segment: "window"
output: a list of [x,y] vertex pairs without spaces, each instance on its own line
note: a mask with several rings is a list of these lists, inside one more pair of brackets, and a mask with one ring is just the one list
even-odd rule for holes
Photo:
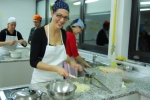
[[90,2],[90,3],[85,0],[85,2],[82,9],[85,8],[84,13],[83,11],[84,21],[86,25],[86,28],[82,35],[83,38],[82,39],[80,48],[83,49],[95,52],[106,54],[108,53],[109,34],[109,30],[110,16],[111,4],[111,0],[95,0],[95,2]]
[[[70,25],[71,22],[76,19],[80,17],[80,5],[74,5],[74,2],[78,2],[80,0],[73,0],[75,1],[71,0],[65,0],[65,2],[69,5],[70,9],[70,11],[69,18],[70,18],[63,27],[65,30],[67,26]],[[76,41],[79,42],[79,35],[76,35]]]
[[[138,0],[138,3],[136,0],[132,0],[132,7],[131,22],[130,33],[129,50],[129,59],[140,60],[138,61],[145,62],[150,62],[150,18],[149,20],[150,12],[150,5],[148,4],[143,4],[143,0]],[[144,2],[150,2],[150,0],[144,0]]]

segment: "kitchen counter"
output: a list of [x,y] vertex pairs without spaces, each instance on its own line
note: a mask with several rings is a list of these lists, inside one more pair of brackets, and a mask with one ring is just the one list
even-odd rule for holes
[[2,56],[3,58],[3,60],[0,60],[0,63],[5,63],[12,62],[16,62],[29,61],[29,56],[27,55],[22,55],[22,57],[20,58],[12,58],[9,56]]
[[[148,76],[146,77],[134,79],[131,79],[134,81],[131,83],[126,84],[126,88],[114,88],[113,93],[111,94],[106,91],[101,87],[99,88],[91,84],[87,84],[90,86],[90,91],[84,92],[85,93],[75,94],[75,95],[72,100],[112,100],[120,97],[127,96],[131,94],[138,93],[147,97],[150,98],[150,84],[149,86],[150,80],[150,76]],[[26,86],[30,86],[31,88],[38,89],[44,92],[48,92],[47,91],[45,87],[49,82],[46,82],[44,83],[31,84],[16,86],[17,87]],[[88,69],[85,70],[89,73],[95,72],[97,73],[95,77],[102,81],[104,76],[104,73],[96,69],[92,68]],[[77,82],[83,83],[84,78],[82,77],[81,77],[76,80],[77,79],[71,79],[72,82],[79,81]],[[44,98],[44,100],[52,100],[48,95],[48,94],[42,98]],[[117,76],[112,76],[108,78],[113,79],[108,82],[109,83],[110,83],[114,81],[114,77],[115,77]],[[113,86],[108,86],[109,88],[113,88]],[[6,88],[8,88],[7,86]]]
[[21,58],[13,58],[8,55],[9,56],[4,56],[0,57],[0,63],[4,63],[15,62],[20,62],[29,61],[29,57],[30,58],[28,54],[29,54],[29,47],[30,49],[29,45],[26,47],[24,47],[20,45],[21,46],[17,46],[17,50],[21,50],[22,51],[22,55]]

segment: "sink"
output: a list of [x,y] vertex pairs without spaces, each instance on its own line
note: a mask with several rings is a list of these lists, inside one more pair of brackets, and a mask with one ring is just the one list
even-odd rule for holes
[[142,73],[141,73],[137,71],[132,71],[128,72],[126,71],[123,73],[125,73],[127,77],[132,78],[142,78],[148,76],[149,76],[149,75]]
[[142,73],[141,73],[137,71],[129,71],[131,72],[124,71],[122,76],[122,80],[126,83],[132,83],[134,80],[135,79],[143,78],[149,76],[149,75]]
[[[108,66],[108,65],[98,62],[97,61],[95,65],[93,62],[86,61],[87,63],[91,65],[92,69],[93,68],[97,66]],[[78,77],[82,77],[85,76],[85,71],[78,71]],[[84,67],[84,65],[80,63],[79,64]]]
[[92,67],[103,66],[108,66],[108,65],[100,62],[96,62],[95,64],[92,62],[87,61],[87,63],[89,63]]

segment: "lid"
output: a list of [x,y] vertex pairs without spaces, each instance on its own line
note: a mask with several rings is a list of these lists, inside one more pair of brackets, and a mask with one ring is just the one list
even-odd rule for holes
[[14,99],[18,99],[25,98],[28,99],[26,98],[34,99],[38,97],[38,95],[37,95],[35,90],[31,90],[28,88],[24,88],[26,89],[20,89],[13,92],[12,91],[11,97]]

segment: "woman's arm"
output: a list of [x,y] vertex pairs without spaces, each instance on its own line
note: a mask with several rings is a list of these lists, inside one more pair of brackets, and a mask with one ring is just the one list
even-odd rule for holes
[[22,39],[17,41],[25,47],[27,46],[27,42],[24,40]]
[[79,54],[76,58],[75,56],[75,60],[76,60],[81,63],[85,65],[83,66],[90,68],[91,67]]
[[83,70],[81,65],[77,64],[75,61],[71,60],[71,59],[67,54],[67,58],[66,62],[70,64],[72,67],[72,68],[79,69],[77,70],[82,71]]
[[23,46],[26,47],[27,45],[27,43],[23,38],[20,32],[17,31],[18,42]]
[[76,41],[75,35],[72,33],[68,33],[68,38],[67,36],[68,40],[67,38],[67,43],[69,46],[68,47],[70,48],[72,56],[79,62],[84,64],[85,67],[91,67],[87,62],[83,60],[81,56],[79,55],[77,46]]
[[17,40],[12,40],[14,41],[8,41],[0,42],[0,46],[9,45],[14,45],[16,41]]
[[37,67],[36,65],[37,69],[41,69],[42,70],[55,72],[59,74],[60,76],[69,77],[69,75],[67,71],[63,68],[58,66],[50,65],[47,64],[42,62],[38,62]]

